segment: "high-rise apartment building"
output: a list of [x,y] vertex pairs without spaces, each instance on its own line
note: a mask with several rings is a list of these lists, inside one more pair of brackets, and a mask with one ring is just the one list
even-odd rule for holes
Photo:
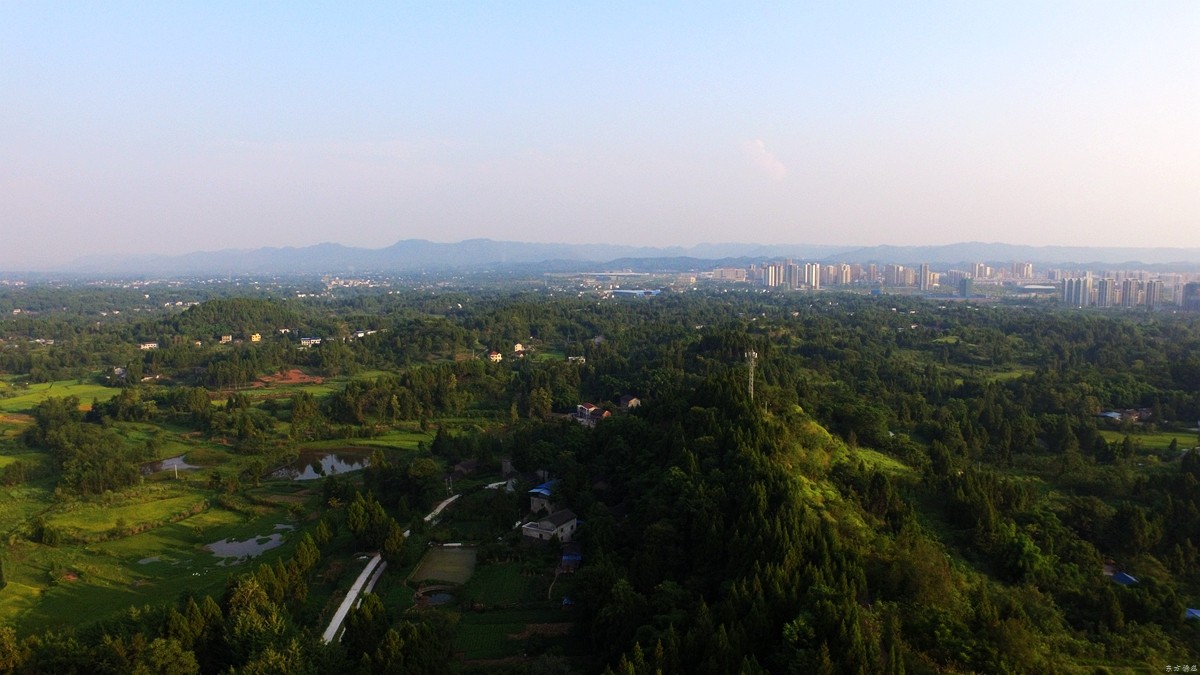
[[1092,281],[1090,274],[1088,276],[1067,278],[1063,280],[1062,294],[1061,298],[1064,305],[1071,307],[1085,307],[1091,305]]
[[1117,288],[1115,280],[1111,278],[1104,278],[1097,281],[1096,307],[1106,308],[1114,306],[1117,300],[1116,296]]
[[790,289],[798,289],[803,283],[803,279],[799,265],[788,259],[785,265],[785,273],[784,284]]
[[1147,281],[1144,290],[1144,303],[1147,308],[1152,309],[1157,309],[1163,304],[1164,283],[1158,279]]
[[804,267],[804,282],[810,289],[817,290],[821,289],[821,265],[817,263],[806,263]]
[[1180,304],[1182,309],[1189,311],[1200,311],[1200,282],[1192,282],[1184,285],[1180,296],[1181,300]]
[[1131,278],[1126,278],[1122,283],[1121,302],[1121,306],[1127,308],[1137,307],[1141,304],[1142,283],[1139,279]]
[[1032,263],[1026,262],[1014,262],[1012,265],[1012,274],[1015,279],[1033,279],[1033,267]]

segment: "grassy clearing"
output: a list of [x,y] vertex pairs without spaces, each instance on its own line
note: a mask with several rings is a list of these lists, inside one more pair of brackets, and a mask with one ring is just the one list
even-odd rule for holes
[[47,523],[62,530],[65,535],[83,538],[103,535],[119,528],[130,528],[135,530],[156,525],[192,513],[197,513],[206,507],[206,498],[195,493],[158,500],[108,508],[90,505],[68,513],[56,514],[46,519]]
[[520,633],[524,628],[524,623],[470,624],[465,617],[457,628],[454,641],[454,651],[462,653],[466,659],[495,659],[521,655],[524,649],[524,642],[507,637]]
[[432,581],[438,581],[461,585],[467,582],[475,571],[476,561],[476,550],[472,548],[431,548],[422,558],[417,567],[409,577],[409,580],[417,582]]
[[259,387],[239,390],[239,393],[244,394],[251,399],[288,398],[299,392],[307,392],[318,398],[324,397],[342,388],[338,383],[327,380],[321,383],[295,383],[275,382]]
[[92,400],[106,401],[116,396],[120,389],[91,383],[79,383],[75,379],[30,385],[24,389],[12,389],[17,394],[9,398],[0,399],[0,411],[9,412],[28,412],[38,404],[50,397],[61,397],[74,396],[78,397],[83,408],[90,407]]
[[574,618],[572,614],[547,604],[543,609],[506,610],[464,613],[456,631],[454,649],[468,659],[493,659],[520,655],[525,652],[526,640],[516,637],[532,626],[570,623]]
[[391,372],[382,370],[364,370],[355,374],[351,379],[359,381],[372,381],[376,380],[380,377],[395,374]]
[[18,486],[4,488],[0,489],[0,503],[4,504],[0,511],[0,536],[8,535],[16,530],[28,520],[46,509],[51,493],[49,486],[32,486],[27,484]]
[[861,447],[849,451],[848,457],[861,460],[868,466],[891,476],[911,476],[914,472],[912,468],[895,458],[872,449]]
[[986,375],[986,380],[994,382],[1001,382],[1013,380],[1029,375],[1031,375],[1035,372],[1033,368],[1021,368],[1021,367],[993,372]]
[[129,443],[134,446],[144,446],[148,443],[152,443],[155,447],[155,456],[158,460],[185,454],[197,446],[196,441],[186,438],[180,433],[173,433],[153,424],[124,422],[114,424],[113,428]]
[[469,582],[462,587],[458,594],[462,599],[481,603],[487,606],[501,606],[539,600],[534,594],[535,578],[521,575],[521,564],[513,562],[488,565],[478,567]]
[[420,442],[430,443],[434,434],[416,430],[396,429],[371,438],[337,439],[310,442],[305,444],[305,449],[338,450],[349,447],[385,448],[403,450],[417,450]]
[[[1177,440],[1179,450],[1191,448],[1200,444],[1197,433],[1193,431],[1162,431],[1153,433],[1130,433],[1129,436],[1134,445],[1135,451],[1148,452],[1155,452],[1166,451],[1169,447],[1172,440]],[[1100,434],[1110,443],[1121,444],[1125,436],[1125,432],[1110,430],[1100,430]]]

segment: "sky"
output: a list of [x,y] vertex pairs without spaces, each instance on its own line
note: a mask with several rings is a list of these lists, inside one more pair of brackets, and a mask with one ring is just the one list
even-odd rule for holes
[[410,237],[446,242],[479,237],[515,241],[687,245],[705,242],[866,245],[981,241],[1039,245],[1200,246],[1200,2],[1106,1],[677,3],[571,2],[69,2],[2,0],[0,4],[0,269],[33,269],[94,255],[151,254],[333,242],[376,249]]

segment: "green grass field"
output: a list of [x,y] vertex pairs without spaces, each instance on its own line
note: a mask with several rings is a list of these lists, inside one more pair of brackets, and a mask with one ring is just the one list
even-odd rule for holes
[[566,355],[562,350],[556,349],[540,349],[535,351],[532,358],[534,362],[563,361],[566,359]]
[[77,396],[82,407],[90,407],[92,400],[106,401],[114,397],[119,393],[120,389],[89,383],[81,384],[73,380],[29,385],[26,389],[11,389],[17,394],[11,397],[0,399],[0,411],[9,412],[29,412],[39,403],[51,397]]
[[[1195,431],[1168,431],[1147,434],[1143,433],[1130,433],[1129,437],[1134,444],[1135,452],[1138,448],[1142,452],[1158,452],[1167,450],[1173,439],[1177,441],[1180,451],[1200,445],[1200,441]],[[1100,434],[1110,443],[1122,443],[1125,435],[1122,431],[1100,430]]]
[[999,370],[989,374],[986,377],[987,380],[995,382],[1002,382],[1017,379],[1028,375],[1032,375],[1035,371],[1033,367],[1018,367],[1005,370]]
[[860,447],[849,451],[851,457],[862,460],[868,466],[879,470],[887,474],[895,476],[908,476],[914,473],[912,468],[900,461],[890,456],[868,448]]
[[190,493],[177,496],[138,502],[112,507],[105,507],[92,504],[82,504],[76,509],[47,517],[46,522],[62,531],[65,536],[85,538],[107,534],[119,526],[136,529],[153,526],[204,509],[206,501],[202,495]]
[[526,649],[526,640],[516,637],[532,627],[552,627],[553,632],[567,631],[574,615],[547,604],[544,608],[464,613],[456,631],[454,649],[468,659],[495,659],[522,655]]
[[345,448],[351,446],[357,447],[388,448],[403,450],[416,450],[419,443],[423,441],[427,444],[432,441],[433,434],[416,430],[398,429],[370,438],[348,440],[339,439],[309,442],[305,446],[306,448],[326,450]]
[[487,565],[477,567],[473,576],[457,593],[462,599],[481,603],[487,606],[508,605],[539,600],[534,594],[535,578],[521,575],[521,564],[513,562]]
[[498,659],[522,654],[524,646],[523,642],[507,637],[521,632],[525,628],[523,623],[502,623],[490,624],[469,623],[466,619],[457,626],[454,642],[454,651],[463,653],[466,659]]
[[27,484],[17,486],[0,488],[0,503],[4,504],[0,512],[0,538],[12,533],[29,519],[46,510],[52,493],[52,485],[46,484],[32,485]]
[[476,550],[472,548],[430,548],[408,579],[415,582],[430,581],[440,581],[455,584],[464,584],[469,580],[474,572],[476,564]]

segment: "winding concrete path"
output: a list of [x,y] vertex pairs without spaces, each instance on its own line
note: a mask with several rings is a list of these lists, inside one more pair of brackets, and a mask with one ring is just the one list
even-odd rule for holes
[[376,553],[371,559],[357,578],[334,615],[328,627],[323,633],[322,638],[325,643],[329,643],[333,641],[348,613],[358,598],[360,593],[376,567],[381,561],[381,554]]
[[[371,577],[365,588],[362,591],[363,594],[372,593],[375,586],[386,569],[388,564],[387,561],[383,561],[376,569],[375,573]],[[361,595],[357,604],[361,607]]]
[[[381,564],[381,554],[376,553],[357,578],[345,597],[322,636],[324,643],[330,643],[336,637],[351,607],[356,606],[362,592],[371,592],[387,565],[386,561]],[[461,495],[454,495],[439,503],[430,514],[424,517],[424,522],[430,522]],[[408,538],[410,531],[405,531],[404,536]]]

